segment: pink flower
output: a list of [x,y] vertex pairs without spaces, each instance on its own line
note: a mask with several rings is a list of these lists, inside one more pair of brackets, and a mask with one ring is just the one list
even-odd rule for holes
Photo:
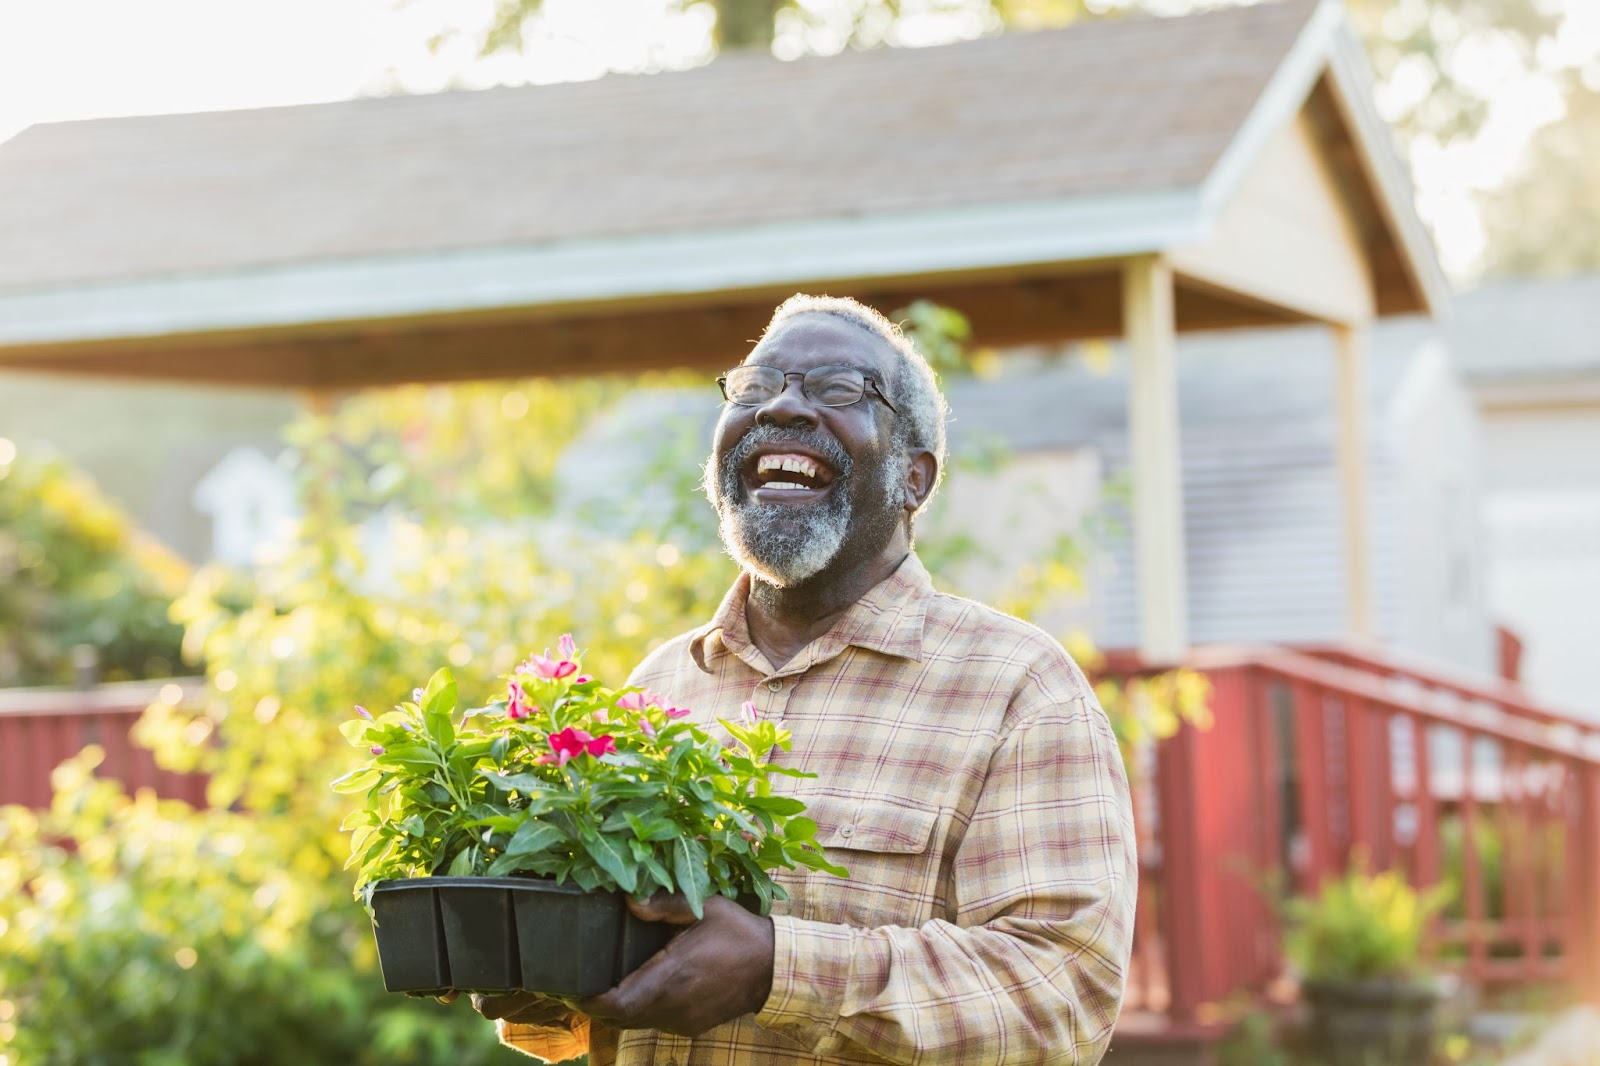
[[657,732],[655,728],[648,718],[642,717],[638,719],[638,725],[641,731],[647,736],[653,739],[657,736]]
[[375,755],[382,755],[386,753],[386,747],[375,745],[369,749],[371,754]]
[[741,716],[746,726],[752,727],[757,723],[759,716],[757,709],[753,701],[745,701],[741,706]]
[[577,663],[565,659],[557,660],[548,657],[548,649],[546,655],[533,655],[520,667],[525,671],[535,673],[545,679],[560,679],[575,673],[577,669]]
[[570,633],[562,635],[558,642],[558,650],[564,659],[571,660],[575,658],[576,654],[576,645]]
[[[558,765],[564,766],[572,757],[586,753],[595,756],[616,752],[614,738],[609,734],[597,738],[585,731],[569,727],[561,731],[550,735],[549,742]],[[546,756],[541,762],[550,761]]]
[[372,716],[364,706],[356,705],[354,708],[355,712],[363,719],[371,720]]
[[526,703],[526,697],[518,684],[514,681],[509,683],[509,698],[507,708],[507,717],[512,720],[519,720],[530,716],[539,709],[535,706]]
[[425,691],[419,687],[412,690],[412,698],[413,702],[421,703]]
[[574,678],[573,684],[576,685],[586,684],[592,682],[594,678],[590,675],[582,674]]
[[649,705],[646,694],[642,692],[630,692],[619,698],[616,702],[617,707],[625,710],[636,711],[644,710]]
[[665,709],[666,716],[673,719],[680,719],[686,717],[692,713],[690,709],[686,708],[671,707]]

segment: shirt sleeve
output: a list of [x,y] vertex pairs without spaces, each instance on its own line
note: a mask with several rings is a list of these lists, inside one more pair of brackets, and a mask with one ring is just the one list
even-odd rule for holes
[[500,1020],[496,1022],[497,1033],[501,1042],[507,1046],[547,1063],[562,1062],[588,1054],[590,1047],[590,1021],[585,1017],[575,1014],[568,1017],[568,1024],[563,1026],[523,1025]]
[[1093,1064],[1104,1054],[1119,1012],[1131,946],[1137,887],[1137,858],[1128,786],[1115,738],[1097,701],[1086,693],[1026,716],[1002,739],[993,756],[979,801],[953,861],[956,921],[932,920],[921,926],[862,929],[790,917],[775,917],[774,988],[755,1021],[798,1041],[820,1056],[866,1051],[898,1064]]

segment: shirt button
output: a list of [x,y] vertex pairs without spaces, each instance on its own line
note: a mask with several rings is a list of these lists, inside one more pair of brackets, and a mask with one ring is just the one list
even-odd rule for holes
[[839,828],[839,834],[843,837],[849,838],[853,835],[855,828],[852,824],[845,824]]
[[767,687],[774,692],[778,692],[782,690],[783,686],[783,682],[778,679],[772,679],[767,683]]

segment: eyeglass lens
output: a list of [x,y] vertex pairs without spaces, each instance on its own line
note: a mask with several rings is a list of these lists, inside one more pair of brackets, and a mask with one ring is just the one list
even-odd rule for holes
[[[821,366],[806,372],[802,379],[802,391],[813,402],[823,406],[845,406],[859,401],[864,394],[865,376],[858,370],[845,366]],[[725,391],[728,399],[735,404],[752,405],[768,402],[782,392],[788,377],[778,368],[756,365],[744,365],[726,374]]]

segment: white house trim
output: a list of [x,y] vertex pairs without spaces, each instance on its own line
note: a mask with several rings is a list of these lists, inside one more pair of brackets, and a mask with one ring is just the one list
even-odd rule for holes
[[1121,257],[1198,241],[1207,231],[1196,189],[977,207],[870,217],[819,219],[738,228],[293,265],[230,273],[0,293],[0,347],[141,338],[723,291],[832,280],[863,279]]
[[1213,216],[1227,205],[1250,167],[1273,137],[1303,108],[1317,79],[1328,64],[1335,34],[1344,21],[1343,9],[1338,0],[1322,0],[1242,124],[1202,184],[1201,198],[1208,214]]

